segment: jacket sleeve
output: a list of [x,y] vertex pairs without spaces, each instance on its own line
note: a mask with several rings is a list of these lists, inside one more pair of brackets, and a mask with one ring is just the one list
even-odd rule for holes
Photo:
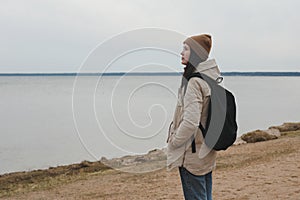
[[188,83],[186,93],[183,100],[184,101],[183,118],[183,119],[178,128],[170,139],[170,144],[173,148],[177,148],[183,145],[197,132],[199,124],[201,113],[203,103],[203,99],[201,89],[201,87],[197,79],[199,78],[191,78]]

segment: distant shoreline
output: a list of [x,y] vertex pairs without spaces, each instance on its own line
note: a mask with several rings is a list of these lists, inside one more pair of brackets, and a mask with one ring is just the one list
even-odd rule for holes
[[[180,76],[183,74],[180,72],[127,72],[119,72],[99,73],[82,73],[70,72],[64,73],[66,72],[62,73],[0,73],[0,76]],[[300,72],[221,72],[222,76],[286,76],[291,77],[300,76]]]

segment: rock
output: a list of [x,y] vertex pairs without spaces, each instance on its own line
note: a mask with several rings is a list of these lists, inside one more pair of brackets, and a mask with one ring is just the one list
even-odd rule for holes
[[270,129],[277,129],[281,132],[295,131],[300,130],[300,123],[296,122],[298,123],[285,123],[279,126],[272,126],[268,128]]
[[82,161],[79,165],[79,167],[83,168],[88,167],[92,165],[92,162],[88,161],[84,160],[86,161]]
[[150,150],[148,153],[140,155],[129,155],[118,158],[106,159],[108,158],[102,157],[101,157],[100,161],[105,164],[111,167],[116,168],[132,166],[135,166],[139,164],[157,162],[166,160],[166,155],[164,151],[164,149],[152,149],[154,150]]
[[280,137],[281,135],[280,131],[279,130],[274,128],[269,128],[271,129],[263,130],[264,131],[271,135],[276,135],[274,136]]
[[107,158],[103,156],[103,157],[100,158],[101,163],[102,162],[105,162],[109,160]]
[[247,142],[248,143],[253,143],[263,141],[271,140],[273,139],[277,139],[278,137],[274,135],[270,135],[270,134],[264,131],[260,130],[255,130],[257,131],[250,132],[245,134],[241,136],[241,139]]
[[239,145],[247,143],[247,142],[241,139],[241,137],[238,137],[234,143],[233,145]]
[[134,159],[135,161],[134,157],[129,158],[123,159],[122,158],[121,165],[126,166],[134,164],[135,163]]
[[154,150],[150,150],[148,153],[148,154],[155,153],[162,150],[157,149],[152,149]]
[[135,158],[134,161],[135,162],[145,162],[148,160],[142,156],[139,156]]

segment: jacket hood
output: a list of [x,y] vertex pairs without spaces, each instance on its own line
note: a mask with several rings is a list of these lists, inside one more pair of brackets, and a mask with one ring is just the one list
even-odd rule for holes
[[215,80],[221,76],[221,74],[216,62],[215,59],[212,59],[199,63],[197,67],[196,68],[196,72],[199,72],[204,74]]

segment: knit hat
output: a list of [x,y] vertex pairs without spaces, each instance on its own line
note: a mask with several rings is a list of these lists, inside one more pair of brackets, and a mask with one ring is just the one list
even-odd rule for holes
[[185,43],[191,47],[195,52],[202,60],[207,60],[209,54],[211,49],[212,43],[211,36],[207,34],[202,34],[200,35],[192,36],[186,39],[184,42]]

